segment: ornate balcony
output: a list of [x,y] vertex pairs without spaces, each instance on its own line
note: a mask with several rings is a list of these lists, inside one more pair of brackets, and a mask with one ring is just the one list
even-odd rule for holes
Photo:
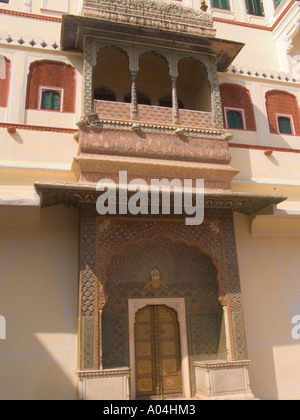
[[206,186],[212,189],[229,190],[232,177],[238,172],[230,166],[231,155],[228,146],[228,133],[224,130],[218,78],[218,71],[225,71],[242,48],[243,44],[217,38],[211,15],[202,10],[197,11],[178,4],[161,1],[141,0],[84,0],[81,16],[63,16],[61,47],[66,50],[81,50],[84,55],[83,80],[83,116],[78,133],[79,150],[73,164],[73,169],[80,182],[97,182],[103,175],[113,179],[119,170],[128,171],[128,178],[140,176],[147,179],[148,175],[171,178],[201,178],[206,180]]

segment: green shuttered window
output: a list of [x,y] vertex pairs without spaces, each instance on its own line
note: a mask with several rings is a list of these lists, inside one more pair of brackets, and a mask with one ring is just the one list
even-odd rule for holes
[[250,14],[258,16],[264,16],[264,12],[262,2],[261,0],[246,0],[247,13]]
[[230,10],[229,0],[212,0],[212,6],[213,8],[217,8],[221,9]]
[[278,121],[279,131],[281,134],[293,134],[291,122],[290,118],[286,117],[278,117]]
[[243,125],[242,116],[240,112],[236,111],[228,111],[227,114],[228,128],[240,129],[244,129]]
[[47,90],[48,91],[43,91],[42,95],[41,108],[41,109],[45,110],[49,110],[60,111],[61,96],[59,92],[55,91],[51,91]]

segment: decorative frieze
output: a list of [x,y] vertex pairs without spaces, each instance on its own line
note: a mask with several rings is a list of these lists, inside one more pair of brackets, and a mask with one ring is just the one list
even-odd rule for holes
[[227,140],[219,136],[207,136],[204,134],[188,132],[184,133],[180,136],[176,135],[175,128],[173,128],[173,133],[168,130],[160,130],[143,128],[142,132],[135,133],[131,127],[98,127],[90,127],[80,129],[79,143],[81,153],[90,154],[112,154],[116,155],[166,159],[172,159],[199,162],[229,164],[231,159]]
[[275,71],[269,70],[265,70],[257,68],[250,67],[246,67],[235,65],[228,67],[227,74],[232,74],[236,76],[251,77],[249,78],[261,79],[269,81],[273,81],[277,83],[291,83],[295,84],[299,82],[299,79],[295,78],[295,76],[289,73]]
[[9,45],[18,46],[37,49],[50,50],[60,50],[60,44],[59,40],[49,39],[44,38],[41,36],[33,36],[23,35],[22,33],[18,34],[11,34],[7,31],[2,31],[0,34],[0,43],[5,45]]
[[196,10],[182,6],[177,4],[167,3],[160,1],[142,0],[138,1],[132,0],[86,0],[83,5],[83,16],[101,20],[102,21],[116,22],[128,25],[141,25],[152,28],[185,33],[201,35],[202,36],[215,37],[216,31],[213,27],[213,20],[211,15],[200,10]]

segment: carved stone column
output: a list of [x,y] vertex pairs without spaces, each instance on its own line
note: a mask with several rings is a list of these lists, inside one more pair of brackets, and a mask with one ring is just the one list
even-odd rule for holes
[[177,87],[176,85],[177,77],[172,76],[174,77],[171,77],[172,85],[172,99],[173,117],[173,123],[175,124],[179,124],[180,121],[179,114],[178,100],[177,93]]
[[217,66],[215,58],[211,58],[210,86],[211,90],[212,114],[213,112],[215,126],[218,128],[223,129],[224,127],[222,107],[221,102],[221,98],[219,86],[219,82]]
[[96,293],[96,274],[95,251],[95,213],[94,206],[87,205],[82,207],[80,214],[80,291],[80,343],[80,371],[91,370],[96,369],[97,361],[97,352],[95,347],[97,327],[97,312],[96,308],[97,304]]
[[83,106],[85,115],[88,115],[94,112],[93,105],[93,70],[95,63],[95,58],[93,42],[92,38],[85,38],[84,56],[83,79],[84,91]]
[[137,100],[136,81],[136,76],[137,72],[133,71],[131,71],[131,118],[134,119],[138,119],[138,107]]

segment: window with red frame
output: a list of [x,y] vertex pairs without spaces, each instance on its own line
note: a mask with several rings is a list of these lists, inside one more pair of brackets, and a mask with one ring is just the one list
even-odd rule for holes
[[298,101],[296,97],[292,94],[288,92],[279,90],[273,90],[266,93],[266,106],[269,125],[270,133],[273,134],[287,134],[300,136],[300,111]]
[[62,62],[46,60],[41,60],[31,64],[29,71],[27,86],[26,109],[35,110],[50,110],[58,112],[75,113],[76,77],[75,69],[72,66]]
[[6,108],[8,104],[9,89],[10,81],[11,64],[9,60],[5,57],[0,55],[0,107],[2,107]]
[[256,125],[254,111],[250,93],[246,88],[240,85],[231,83],[224,83],[220,85],[221,101],[222,105],[224,121],[224,127],[230,128],[243,129],[249,131],[256,131]]

